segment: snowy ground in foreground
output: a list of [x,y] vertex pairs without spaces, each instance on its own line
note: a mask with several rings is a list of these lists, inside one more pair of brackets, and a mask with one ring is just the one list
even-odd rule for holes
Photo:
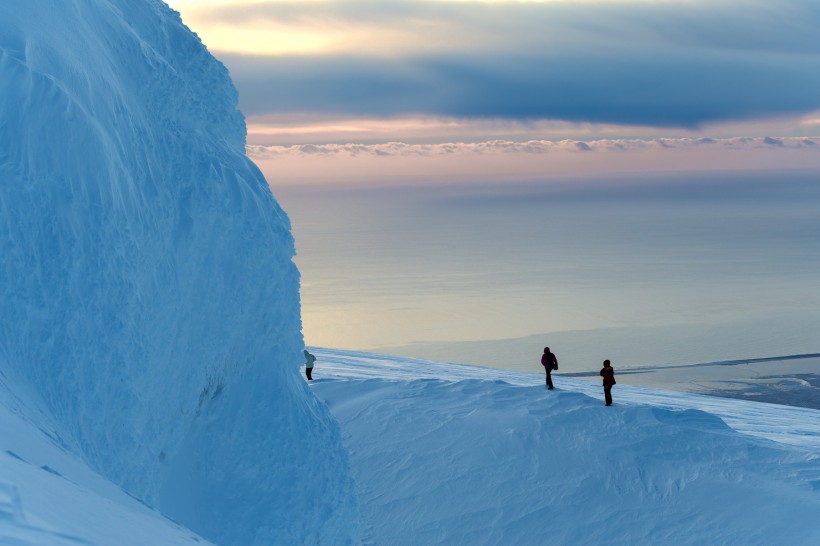
[[601,387],[585,380],[556,377],[556,391],[544,390],[543,375],[340,351],[318,349],[313,390],[326,401],[341,425],[359,488],[366,544],[578,544],[582,543],[721,544],[818,544],[820,535],[820,411],[618,385],[614,388],[615,407],[603,407]]
[[[210,544],[191,531],[172,522],[126,493],[120,488],[89,469],[86,464],[70,452],[51,420],[38,409],[32,398],[26,395],[0,371],[0,543],[4,546],[68,546],[91,545],[144,546],[148,545],[183,546]],[[15,385],[13,393],[10,385]]]
[[[468,544],[819,544],[820,536],[820,411],[619,385],[614,389],[615,407],[603,407],[600,387],[586,380],[556,376],[556,391],[545,391],[541,374],[537,374],[316,348],[318,360],[311,386],[340,422],[360,496],[364,545]],[[206,542],[137,501],[90,470],[67,449],[52,423],[23,392],[6,389],[15,382],[0,376],[0,543],[4,545],[188,545]]]

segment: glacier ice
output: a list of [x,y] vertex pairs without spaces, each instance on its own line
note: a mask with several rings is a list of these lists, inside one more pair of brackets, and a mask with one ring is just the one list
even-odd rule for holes
[[245,125],[229,75],[171,9],[159,0],[11,0],[0,4],[0,369],[30,387],[62,430],[66,443],[95,469],[136,496],[209,539],[221,544],[344,543],[356,540],[358,516],[355,493],[337,424],[297,374],[302,350],[298,276],[288,218],[275,201],[261,173],[245,155]]

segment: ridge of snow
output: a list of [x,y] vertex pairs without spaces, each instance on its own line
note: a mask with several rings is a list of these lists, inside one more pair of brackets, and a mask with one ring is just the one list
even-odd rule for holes
[[530,373],[327,349],[313,349],[317,358],[312,388],[326,401],[342,427],[360,492],[364,543],[400,545],[427,544],[773,544],[814,545],[820,541],[816,515],[820,509],[820,411],[629,386],[627,375],[613,388],[614,407],[604,407],[601,385],[553,374],[556,391],[545,390],[543,373]]
[[[738,432],[793,446],[820,451],[820,410],[736,399],[728,400],[713,396],[628,385],[628,377],[619,377],[618,391],[625,394],[629,404],[647,404],[673,410],[695,409],[714,414]],[[322,376],[337,379],[364,379],[375,378],[387,380],[430,379],[467,380],[476,379],[500,381],[518,386],[529,386],[543,378],[543,374],[465,364],[451,363],[354,351],[319,348],[310,348],[318,359],[332,364],[330,368],[323,371]],[[564,376],[560,371],[553,376],[572,390],[596,398],[602,396],[600,387],[596,383]]]

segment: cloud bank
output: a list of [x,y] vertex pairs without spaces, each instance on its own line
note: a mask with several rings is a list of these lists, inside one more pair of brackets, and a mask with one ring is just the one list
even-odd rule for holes
[[380,144],[307,144],[288,146],[266,146],[252,145],[247,148],[250,156],[255,159],[272,159],[285,156],[339,156],[406,157],[505,154],[531,154],[535,155],[569,153],[623,153],[658,150],[688,150],[708,148],[724,150],[746,151],[777,148],[820,150],[820,137],[754,138],[746,137],[721,139],[707,138],[661,138],[649,140],[637,139],[609,139],[585,141],[571,140],[554,141],[536,140],[521,142],[500,140],[472,143],[411,144],[400,142],[392,142]]
[[708,123],[801,115],[820,109],[820,4],[810,0],[701,2],[696,0],[672,2],[449,3],[408,1],[390,2],[267,3],[208,9],[201,24],[272,25],[323,38],[323,47],[305,54],[278,55],[248,54],[211,45],[229,68],[240,92],[240,107],[250,116],[301,112],[331,116],[429,116],[462,118],[551,119],[568,121],[665,127],[695,128]]
[[392,186],[403,185],[530,181],[554,181],[627,175],[666,177],[663,173],[680,173],[729,171],[742,173],[795,170],[820,173],[820,137],[759,138],[739,137],[720,139],[715,138],[566,140],[560,141],[531,140],[525,141],[495,140],[475,143],[457,142],[434,144],[415,144],[396,142],[377,144],[307,144],[288,146],[248,146],[248,154],[263,171],[272,188],[310,184],[322,186],[359,185]]

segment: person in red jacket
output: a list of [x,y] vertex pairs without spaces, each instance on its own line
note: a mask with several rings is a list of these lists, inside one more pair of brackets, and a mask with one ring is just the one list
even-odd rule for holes
[[610,360],[605,360],[603,363],[603,367],[599,374],[603,379],[603,385],[605,397],[605,406],[611,406],[612,404],[611,387],[616,384],[614,373],[614,369],[611,367]]
[[551,377],[551,370],[558,370],[558,363],[556,355],[550,351],[549,347],[544,347],[544,353],[541,358],[541,363],[544,367],[546,372],[546,388],[550,390],[554,389]]

